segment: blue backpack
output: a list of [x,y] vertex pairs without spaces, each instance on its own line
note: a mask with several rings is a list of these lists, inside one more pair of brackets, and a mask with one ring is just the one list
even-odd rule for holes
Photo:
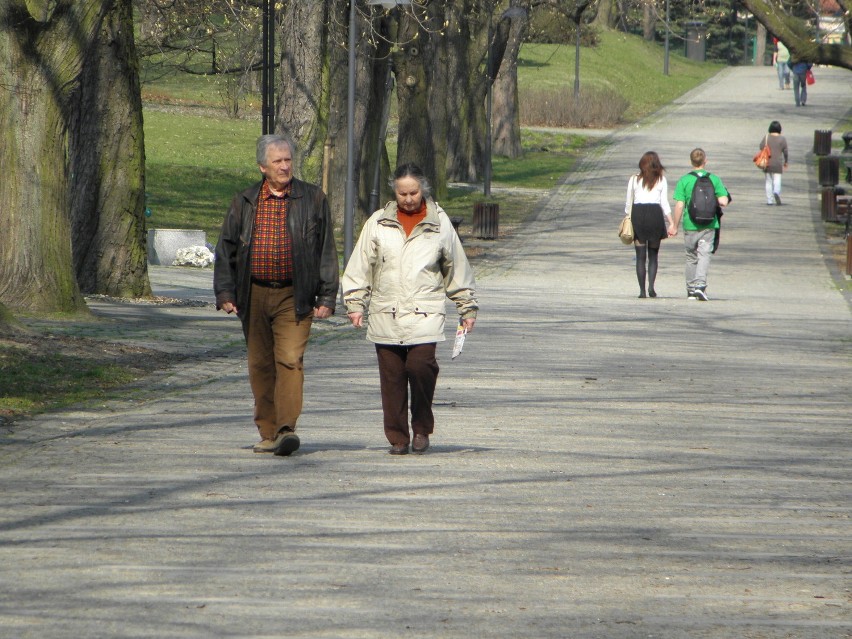
[[693,222],[698,226],[705,226],[713,223],[719,211],[719,206],[717,197],[715,193],[715,188],[708,174],[701,175],[694,171],[689,174],[696,176],[696,180],[688,207],[688,213]]

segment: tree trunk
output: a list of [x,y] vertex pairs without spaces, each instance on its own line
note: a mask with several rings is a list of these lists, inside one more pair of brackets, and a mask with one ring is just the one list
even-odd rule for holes
[[377,49],[374,54],[372,64],[372,78],[368,112],[372,115],[366,119],[361,154],[361,176],[359,194],[359,210],[367,216],[387,202],[392,195],[387,185],[387,177],[390,169],[386,143],[386,137],[393,86],[391,47],[390,43],[394,41],[396,20],[383,17],[378,23],[380,36],[377,40]]
[[487,61],[489,12],[484,3],[475,1],[447,3],[440,21],[446,25],[444,38],[434,38],[437,64],[427,66],[428,71],[434,71],[436,76],[429,81],[432,88],[430,108],[437,147],[442,144],[446,147],[446,168],[448,181],[478,182],[484,174],[486,124],[485,101],[487,93],[487,79],[485,75],[485,65]]
[[0,130],[3,140],[0,151],[0,222],[4,230],[0,250],[0,301],[12,309],[44,311],[78,311],[86,308],[73,271],[69,207],[69,181],[66,155],[68,99],[78,76],[84,52],[93,44],[93,35],[102,16],[103,3],[94,1],[59,2],[34,6],[21,0],[8,0],[0,11]]
[[[286,3],[280,19],[282,39],[276,129],[292,136],[297,147],[296,172],[302,179],[318,184],[322,183],[323,167],[327,162],[331,176],[346,176],[348,167],[347,131],[349,58],[348,43],[349,1],[306,0],[302,2]],[[374,113],[375,52],[369,38],[358,38],[355,53],[355,104],[353,165],[356,188],[356,217],[366,209],[369,195],[370,158],[361,152],[370,146],[366,132],[367,115]],[[326,186],[335,225],[343,225],[346,179],[332,179]],[[370,32],[370,9],[360,1],[356,6],[357,34]]]
[[[304,0],[285,4],[280,16],[281,51],[275,129],[292,137],[297,147],[295,169],[298,177],[319,184],[321,176],[324,143],[328,134],[329,102],[329,75],[327,65],[329,60],[327,48],[328,36],[326,25],[328,20],[327,3],[323,0]],[[335,140],[336,146],[345,142],[345,138]]]
[[97,32],[97,42],[86,50],[79,83],[71,102],[77,105],[69,132],[70,171],[73,178],[70,187],[73,256],[77,281],[83,292],[125,297],[149,296],[151,291],[148,279],[144,208],[144,154],[141,95],[133,36],[132,10],[130,0],[118,0]]
[[519,9],[510,17],[511,23],[504,59],[493,87],[492,124],[493,153],[510,158],[519,158],[522,154],[520,119],[517,83],[517,63],[520,50],[529,22],[529,16],[527,10],[521,7],[519,0],[513,0],[512,5]]
[[643,36],[646,41],[653,41],[655,38],[656,14],[654,0],[644,0],[642,4],[643,8]]
[[436,188],[446,180],[445,166],[435,164],[435,148],[429,109],[429,85],[425,66],[433,60],[424,60],[423,49],[428,35],[420,27],[419,21],[407,13],[400,19],[399,41],[407,44],[400,46],[393,56],[394,71],[396,79],[399,120],[398,129],[397,165],[409,162],[417,163]]
[[766,44],[766,38],[767,34],[766,27],[762,24],[758,22],[756,33],[755,66],[765,66]]
[[614,27],[617,21],[617,4],[612,0],[599,0],[597,8],[597,12],[591,24],[604,29],[609,29]]

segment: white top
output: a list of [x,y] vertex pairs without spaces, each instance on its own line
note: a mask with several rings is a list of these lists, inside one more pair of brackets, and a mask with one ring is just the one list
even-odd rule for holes
[[646,204],[660,204],[664,214],[667,218],[671,216],[671,208],[668,199],[668,193],[667,181],[664,175],[651,190],[646,189],[643,183],[638,179],[638,175],[633,175],[630,179],[628,184],[625,211],[625,216],[630,214],[633,203]]

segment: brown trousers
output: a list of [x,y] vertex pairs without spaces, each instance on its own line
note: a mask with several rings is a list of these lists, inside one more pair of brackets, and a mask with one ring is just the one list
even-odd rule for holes
[[279,430],[286,427],[294,431],[302,409],[303,387],[303,358],[309,337],[312,323],[312,317],[297,321],[294,313],[295,305],[292,287],[277,289],[263,287],[252,284],[247,343],[249,379],[255,402],[254,419],[262,439],[274,439]]
[[432,434],[434,427],[434,419],[432,405],[439,369],[435,356],[436,346],[435,342],[410,346],[403,346],[376,344],[384,420],[384,429],[386,437],[391,444],[407,445],[411,438],[408,420],[409,400],[409,386],[411,393],[411,429],[414,434]]

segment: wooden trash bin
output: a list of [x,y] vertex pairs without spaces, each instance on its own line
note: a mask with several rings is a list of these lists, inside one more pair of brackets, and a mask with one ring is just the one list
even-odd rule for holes
[[839,182],[839,178],[840,156],[823,156],[818,158],[818,179],[820,186],[836,186]]
[[497,239],[499,231],[499,205],[495,203],[478,202],[474,204],[474,209],[472,221],[472,232],[473,236],[481,239]]
[[836,206],[836,194],[835,187],[830,186],[828,187],[823,187],[821,197],[821,217],[823,221],[837,221]]
[[832,130],[814,130],[814,142],[813,153],[816,155],[829,155],[831,152],[831,146]]
[[848,233],[846,237],[846,275],[852,276],[852,233]]

